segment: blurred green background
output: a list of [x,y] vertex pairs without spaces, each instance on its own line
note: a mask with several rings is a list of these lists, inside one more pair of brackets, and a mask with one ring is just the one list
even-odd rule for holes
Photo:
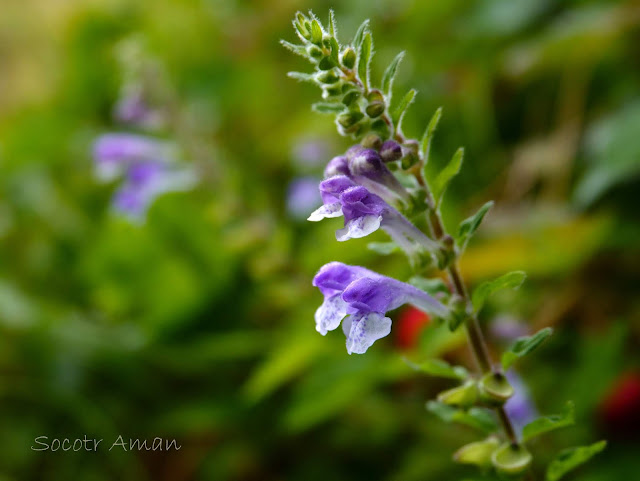
[[[349,41],[363,18],[370,18],[375,42],[374,79],[400,49],[408,52],[394,88],[399,92],[415,86],[420,93],[406,120],[406,134],[419,137],[436,107],[445,111],[433,146],[433,168],[443,164],[461,144],[466,147],[465,166],[448,193],[444,220],[453,227],[488,198],[498,201],[460,266],[470,286],[515,268],[530,274],[522,289],[494,297],[480,319],[489,333],[494,319],[512,318],[533,330],[552,325],[557,334],[518,368],[540,413],[558,413],[568,398],[576,401],[578,425],[543,437],[531,446],[539,470],[563,447],[609,439],[608,450],[566,479],[607,481],[638,478],[639,452],[640,282],[640,6],[634,1],[487,0],[483,1],[357,0],[341,2],[283,0],[275,2],[195,0],[131,1],[1,0],[0,29],[0,479],[5,480],[463,480],[483,479],[473,469],[452,464],[450,456],[461,444],[478,438],[469,428],[444,424],[424,409],[424,402],[450,384],[414,373],[402,360],[403,354],[417,361],[435,355],[472,366],[464,339],[432,326],[423,330],[414,350],[401,349],[396,330],[362,356],[347,356],[341,332],[323,338],[314,331],[313,314],[322,297],[309,283],[317,268],[333,259],[358,264],[404,279],[411,275],[401,255],[382,257],[365,249],[368,241],[333,242],[338,220],[311,225],[287,206],[287,185],[298,177],[322,175],[323,163],[349,146],[328,118],[310,112],[320,90],[286,79],[286,71],[310,68],[277,44],[280,38],[295,41],[290,22],[296,10],[313,9],[322,19],[335,7],[342,41]],[[131,225],[108,209],[114,185],[96,182],[89,150],[96,135],[122,129],[111,116],[125,75],[117,53],[125,41],[136,45],[160,66],[171,122],[162,135],[176,140],[203,175],[198,189],[164,196],[153,205],[145,225]],[[86,434],[109,445],[121,434],[125,438],[176,438],[183,448],[176,452],[37,452],[30,449],[36,437],[80,439]]]

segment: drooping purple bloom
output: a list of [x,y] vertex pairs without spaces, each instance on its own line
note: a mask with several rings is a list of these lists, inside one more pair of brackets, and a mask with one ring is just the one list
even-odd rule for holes
[[411,257],[416,256],[426,251],[433,252],[439,248],[437,244],[418,229],[403,215],[384,201],[381,197],[368,191],[365,187],[356,185],[351,179],[345,176],[336,176],[324,181],[319,185],[324,204],[310,215],[308,221],[318,221],[328,217],[337,217],[343,214],[345,222],[344,227],[336,232],[336,238],[340,241],[364,237],[381,228]]
[[511,370],[506,373],[507,379],[514,389],[514,395],[505,402],[504,408],[512,422],[517,433],[521,435],[523,427],[537,418],[538,414],[527,387],[524,382],[515,371]]
[[347,154],[349,170],[350,175],[356,183],[365,186],[369,190],[391,203],[397,200],[406,203],[410,202],[410,197],[408,192],[388,168],[384,163],[378,152],[373,149],[362,148],[361,146],[355,146],[361,148],[357,149],[352,147]]
[[321,197],[318,191],[318,179],[314,177],[300,177],[293,180],[289,185],[287,191],[286,204],[289,215],[295,219],[305,219],[310,211],[321,201]]
[[354,353],[362,354],[377,340],[389,334],[392,320],[386,317],[386,313],[407,303],[436,316],[444,316],[448,313],[446,307],[428,294],[408,284],[379,274],[359,266],[351,266],[336,261],[322,267],[314,278],[313,285],[319,288],[325,299],[315,314],[316,330],[324,336],[328,331],[335,330],[341,323],[347,339],[346,346],[349,354]]

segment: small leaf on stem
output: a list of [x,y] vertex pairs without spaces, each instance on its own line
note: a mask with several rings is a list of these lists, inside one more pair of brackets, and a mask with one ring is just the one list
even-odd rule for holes
[[561,414],[541,417],[524,426],[522,433],[522,440],[525,442],[541,434],[557,429],[568,426],[573,425],[575,421],[574,416],[574,403],[569,400]]
[[512,271],[494,280],[485,282],[479,285],[474,291],[472,297],[472,303],[476,312],[479,312],[483,306],[486,300],[490,295],[499,290],[508,288],[511,289],[518,289],[522,284],[526,278],[526,273],[523,271]]
[[396,75],[398,67],[404,57],[405,53],[404,51],[398,54],[390,64],[385,71],[382,80],[382,90],[385,96],[388,104],[391,100],[392,96],[392,92],[393,82]]
[[461,252],[465,249],[468,242],[480,225],[484,217],[494,203],[492,200],[486,203],[473,215],[461,222],[458,231],[456,242]]
[[432,139],[441,117],[442,113],[442,107],[439,107],[434,114],[431,119],[426,129],[422,139],[420,147],[423,155],[425,166],[429,159],[431,141]]
[[556,481],[562,478],[565,474],[591,459],[595,455],[602,451],[606,447],[607,442],[603,440],[588,446],[575,447],[563,451],[552,461],[548,467],[546,474],[546,481]]
[[518,338],[509,350],[504,352],[501,359],[501,363],[504,370],[506,370],[512,365],[515,360],[528,354],[534,350],[553,333],[553,328],[547,327],[530,336],[526,336]]
[[417,92],[415,89],[410,89],[405,95],[402,99],[397,107],[392,114],[392,122],[395,128],[396,132],[399,132],[401,128],[401,123],[406,112],[409,107],[414,100],[415,96]]
[[464,148],[459,148],[455,153],[445,168],[440,171],[433,181],[431,186],[436,205],[440,205],[445,192],[450,182],[459,172],[462,165],[464,154]]

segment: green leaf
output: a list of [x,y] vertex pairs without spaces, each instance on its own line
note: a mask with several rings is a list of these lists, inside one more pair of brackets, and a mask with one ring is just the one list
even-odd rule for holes
[[384,72],[382,80],[382,90],[386,98],[387,103],[391,102],[392,94],[392,88],[394,79],[397,73],[398,66],[404,57],[405,53],[404,50],[397,55]]
[[343,112],[345,108],[344,104],[340,103],[319,102],[312,104],[312,110],[319,113],[328,114],[333,114]]
[[506,370],[512,365],[515,360],[528,354],[534,350],[547,338],[552,334],[553,330],[549,327],[547,327],[530,336],[525,336],[517,339],[510,349],[503,353],[501,361],[503,369]]
[[440,204],[443,196],[450,182],[459,172],[462,165],[464,154],[464,148],[459,148],[455,153],[445,168],[441,170],[431,184],[433,195],[436,201],[436,205]]
[[488,297],[495,292],[499,290],[508,288],[512,289],[516,289],[520,287],[526,278],[526,273],[523,271],[512,271],[494,280],[485,282],[478,286],[474,291],[472,297],[472,303],[476,312],[480,311]]
[[337,26],[335,18],[335,14],[333,9],[329,9],[329,32],[332,37],[337,40]]
[[425,132],[421,141],[421,150],[426,164],[428,162],[430,151],[431,141],[438,125],[442,114],[442,107],[439,107],[435,112],[426,128]]
[[562,478],[565,474],[591,459],[595,455],[602,451],[606,447],[607,442],[603,440],[591,445],[571,448],[563,451],[552,461],[548,467],[546,475],[546,481],[556,481]]
[[335,66],[339,66],[340,65],[339,56],[340,47],[335,37],[331,37],[330,39],[331,47],[331,52],[330,57],[332,61]]
[[310,74],[301,72],[297,72],[293,71],[286,73],[288,77],[299,81],[304,82],[316,83],[314,74]]
[[443,421],[448,422],[455,422],[472,427],[488,434],[497,430],[497,423],[491,412],[485,409],[474,407],[466,411],[435,401],[429,401],[426,405],[427,410],[434,414]]
[[396,132],[400,130],[401,123],[404,116],[407,110],[413,101],[417,92],[415,89],[411,89],[405,95],[397,107],[392,114],[392,121],[395,128]]
[[525,442],[541,434],[557,429],[568,426],[573,425],[575,421],[574,416],[575,408],[573,402],[568,401],[562,413],[557,415],[552,415],[538,418],[525,426],[522,432],[522,440]]
[[398,245],[394,242],[372,242],[367,244],[367,248],[372,251],[382,255],[389,255],[393,253],[402,251]]
[[285,40],[280,40],[280,44],[286,48],[290,51],[300,56],[307,58],[309,57],[306,50],[304,46],[298,45],[293,44]]
[[369,81],[369,68],[372,52],[372,47],[373,47],[371,34],[368,31],[364,36],[361,46],[358,50],[357,69],[358,76],[364,87],[365,92],[368,91]]
[[440,294],[445,294],[447,297],[450,293],[450,292],[446,284],[442,279],[438,278],[425,278],[421,276],[412,276],[408,281],[408,283],[421,290],[433,296]]
[[461,366],[452,366],[444,360],[436,359],[430,359],[420,363],[414,363],[405,358],[404,360],[412,369],[437,377],[441,377],[459,380],[464,380],[468,378],[469,374],[465,368]]
[[353,42],[353,46],[357,53],[359,50],[364,37],[365,32],[369,31],[368,30],[369,24],[369,19],[365,19],[358,29],[355,35]]
[[459,227],[456,241],[461,251],[465,249],[468,242],[480,225],[485,215],[493,205],[493,200],[486,203],[473,215],[461,222]]

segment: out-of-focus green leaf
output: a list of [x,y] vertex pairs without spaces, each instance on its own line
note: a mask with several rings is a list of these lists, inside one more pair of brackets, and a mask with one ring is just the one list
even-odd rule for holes
[[492,281],[488,281],[483,283],[474,290],[472,296],[472,303],[476,312],[481,310],[487,298],[496,291],[503,289],[518,289],[522,284],[526,278],[526,273],[523,271],[512,271]]
[[541,417],[524,426],[522,433],[522,441],[525,442],[541,434],[557,429],[568,426],[573,425],[575,421],[574,416],[575,408],[573,402],[569,401],[561,414]]
[[437,401],[428,401],[426,405],[427,410],[434,414],[443,421],[448,422],[455,422],[469,426],[488,434],[493,432],[498,428],[497,423],[491,412],[483,408],[474,407],[466,411],[453,407]]
[[435,112],[432,117],[428,124],[424,134],[421,141],[421,149],[425,163],[425,167],[429,159],[431,143],[436,130],[440,120],[442,113],[442,107],[439,107]]
[[463,366],[453,366],[441,359],[431,359],[418,363],[411,362],[407,359],[404,359],[407,364],[413,369],[427,374],[433,376],[461,380],[466,379],[469,375],[468,371]]
[[456,242],[460,250],[463,251],[470,239],[474,234],[480,225],[484,217],[494,203],[492,200],[486,203],[473,215],[461,222],[457,232]]
[[532,352],[553,333],[553,328],[547,327],[530,336],[522,337],[516,340],[514,344],[509,349],[503,353],[501,361],[504,370],[506,370],[512,365],[515,360]]
[[449,289],[444,281],[440,278],[427,278],[420,276],[412,276],[408,281],[408,283],[429,294],[433,296],[440,295],[444,294],[448,296],[450,293]]
[[389,255],[398,252],[402,252],[402,250],[395,242],[389,241],[391,242],[371,242],[366,245],[368,249],[381,255]]
[[447,165],[442,169],[431,183],[432,192],[437,205],[440,205],[445,192],[450,182],[459,172],[462,165],[464,154],[464,148],[459,148],[455,153]]
[[603,440],[588,446],[575,447],[563,451],[549,464],[546,474],[546,481],[557,481],[570,471],[580,466],[605,449],[607,442]]

